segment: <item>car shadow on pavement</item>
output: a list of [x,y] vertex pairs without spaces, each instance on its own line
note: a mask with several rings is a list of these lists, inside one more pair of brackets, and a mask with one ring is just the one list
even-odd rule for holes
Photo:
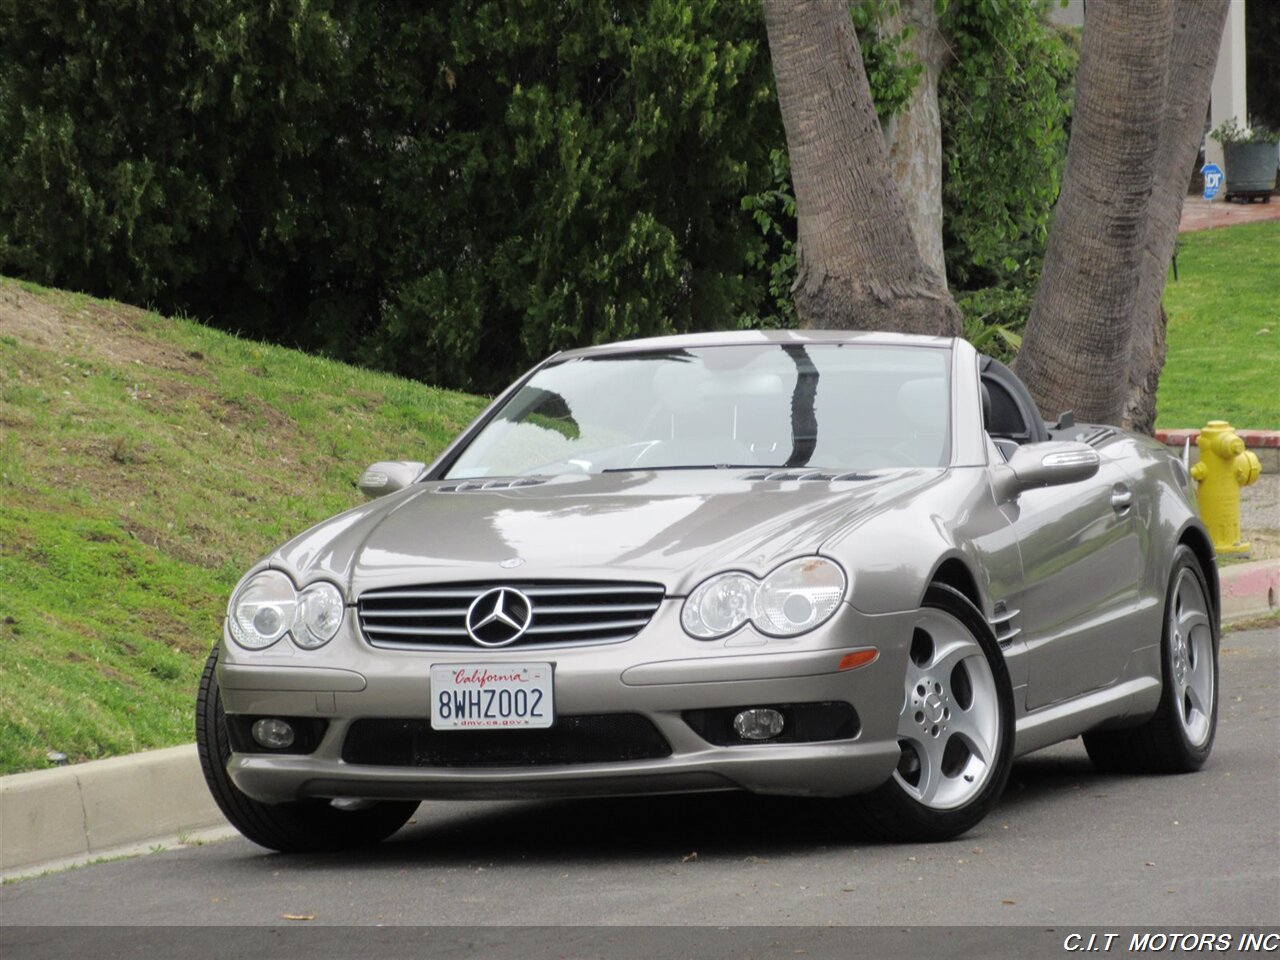
[[454,804],[443,814],[424,804],[412,822],[389,842],[357,856],[371,865],[428,860],[433,864],[465,866],[574,861],[681,860],[692,855],[740,858],[799,852],[841,841],[839,831],[831,829],[831,806],[824,801],[729,792],[697,795],[536,801],[490,804],[472,811]]
[[1026,756],[1015,762],[998,809],[1017,810],[1024,806],[1053,802],[1074,790],[1094,787],[1104,781],[1112,781],[1114,777],[1101,773],[1094,767],[1081,746],[1069,755],[1064,752],[1067,745],[1060,745],[1052,750]]

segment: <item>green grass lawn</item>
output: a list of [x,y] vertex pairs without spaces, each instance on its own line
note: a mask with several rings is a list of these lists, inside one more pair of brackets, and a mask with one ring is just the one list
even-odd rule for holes
[[1168,353],[1159,388],[1157,425],[1162,428],[1201,427],[1210,419],[1227,419],[1238,429],[1280,429],[1280,220],[1182,234],[1178,257],[1179,281],[1168,280],[1163,301],[1168,315]]
[[258,343],[121,305],[0,279],[0,679],[0,774],[48,766],[47,752],[60,751],[74,761],[191,741],[196,681],[205,656],[217,638],[229,591],[245,568],[277,543],[361,499],[353,481],[368,463],[378,459],[429,459],[478,412],[484,401]]

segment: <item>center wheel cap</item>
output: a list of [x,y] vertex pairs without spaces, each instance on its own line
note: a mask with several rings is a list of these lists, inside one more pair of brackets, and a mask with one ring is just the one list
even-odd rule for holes
[[926,719],[931,724],[936,724],[941,722],[944,716],[944,704],[942,699],[938,694],[934,693],[926,697],[923,707]]
[[1174,656],[1174,671],[1176,682],[1181,685],[1185,683],[1188,668],[1186,647],[1183,638],[1179,635],[1175,635]]

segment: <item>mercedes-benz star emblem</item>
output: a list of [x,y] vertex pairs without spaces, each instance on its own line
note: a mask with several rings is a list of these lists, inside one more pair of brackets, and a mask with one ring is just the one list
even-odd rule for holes
[[528,628],[532,619],[532,607],[528,598],[517,589],[503,587],[490,590],[482,594],[473,601],[468,610],[466,620],[466,628],[469,635],[476,643],[488,647],[504,646],[512,643],[521,637]]

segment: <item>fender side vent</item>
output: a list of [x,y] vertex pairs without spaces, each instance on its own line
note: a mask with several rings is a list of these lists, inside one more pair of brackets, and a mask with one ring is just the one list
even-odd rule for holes
[[1001,647],[1008,646],[1021,632],[1020,619],[1020,610],[1009,610],[1003,600],[996,604],[993,616],[989,620],[990,624],[998,642]]

